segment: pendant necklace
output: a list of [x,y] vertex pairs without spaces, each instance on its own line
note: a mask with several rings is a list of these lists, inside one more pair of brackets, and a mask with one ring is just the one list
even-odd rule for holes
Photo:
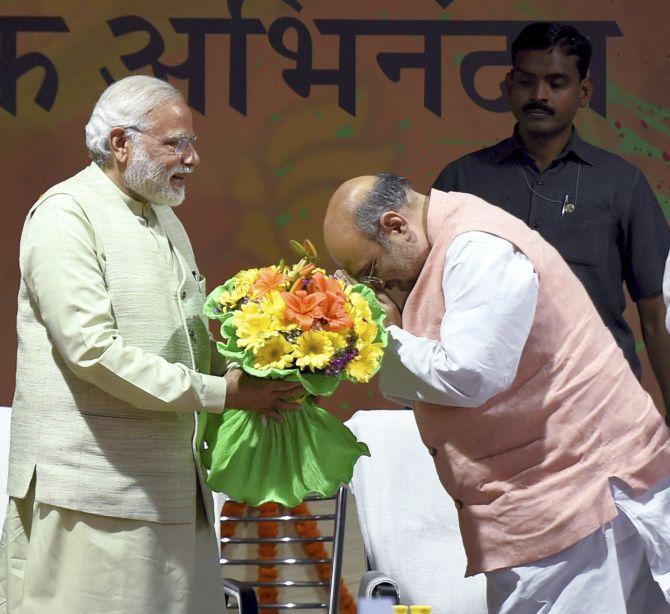
[[562,217],[566,214],[570,214],[574,212],[576,208],[581,166],[581,160],[578,164],[576,176],[574,202],[571,202],[567,193],[562,200],[550,199],[537,191],[532,187],[524,170],[520,163],[519,163],[517,159],[516,163],[529,190],[538,197],[546,201],[554,203],[562,204],[561,217]]

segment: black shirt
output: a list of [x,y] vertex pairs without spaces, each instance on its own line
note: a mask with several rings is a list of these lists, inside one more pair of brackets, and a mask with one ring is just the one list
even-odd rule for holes
[[534,161],[527,153],[516,129],[514,135],[496,145],[467,155],[451,163],[440,174],[432,187],[439,190],[472,193],[518,217],[538,232],[558,250],[585,287],[606,325],[611,331],[638,378],[641,370],[632,333],[623,316],[625,306],[624,281],[634,301],[660,293],[666,257],[670,248],[670,230],[654,194],[641,171],[618,156],[584,142],[575,130],[563,153],[541,174]]

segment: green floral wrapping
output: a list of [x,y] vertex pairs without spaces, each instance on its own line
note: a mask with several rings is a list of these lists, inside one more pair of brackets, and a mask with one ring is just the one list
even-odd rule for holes
[[[344,424],[314,402],[314,396],[327,396],[333,393],[342,379],[351,379],[344,373],[337,376],[302,372],[297,368],[260,370],[253,367],[253,353],[237,346],[235,328],[231,322],[233,312],[219,313],[216,299],[230,281],[209,294],[204,309],[205,316],[221,321],[221,336],[226,341],[217,343],[218,351],[229,360],[238,364],[249,374],[257,377],[300,381],[307,394],[299,411],[283,413],[284,423],[279,423],[256,412],[239,409],[228,409],[221,414],[201,414],[200,419],[205,419],[204,446],[200,445],[203,464],[209,471],[207,483],[213,490],[226,493],[232,499],[255,506],[271,501],[290,507],[297,506],[310,492],[332,497],[342,483],[350,482],[356,460],[363,455],[370,456],[367,445],[358,441]],[[387,333],[383,326],[384,312],[370,289],[360,283],[351,290],[362,295],[370,307],[378,332],[375,342],[385,346],[387,342]]]
[[213,490],[224,492],[233,499],[255,506],[271,501],[290,507],[297,506],[309,492],[331,497],[341,484],[350,481],[355,463],[361,455],[370,455],[367,446],[356,439],[349,429],[325,410],[315,405],[310,397],[306,398],[300,411],[284,413],[284,424],[254,412],[242,410],[227,410],[221,415],[208,415],[205,437],[209,448],[202,454],[210,472],[207,482]]

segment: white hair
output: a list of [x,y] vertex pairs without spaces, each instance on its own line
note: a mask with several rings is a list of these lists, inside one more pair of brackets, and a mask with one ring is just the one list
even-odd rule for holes
[[95,106],[85,129],[86,143],[91,159],[100,166],[106,166],[110,160],[109,135],[114,127],[128,128],[134,127],[144,131],[151,127],[148,117],[151,112],[167,103],[178,100],[183,101],[183,96],[173,85],[154,77],[137,75],[124,78],[111,85],[102,93]]

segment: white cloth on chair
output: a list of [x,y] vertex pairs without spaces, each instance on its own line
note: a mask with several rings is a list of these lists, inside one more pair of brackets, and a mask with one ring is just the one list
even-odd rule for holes
[[10,407],[0,407],[0,529],[3,525],[8,501],[7,488],[9,445],[11,409]]
[[226,494],[212,491],[214,510],[214,526],[216,534],[219,554],[221,550],[221,524],[220,517],[223,506],[229,498]]
[[420,439],[412,411],[399,409],[359,411],[346,424],[358,438],[370,447],[371,458],[361,457],[355,467],[351,485],[366,553],[373,568],[387,574],[396,580],[400,588],[401,603],[432,605],[433,612],[455,614],[486,614],[486,583],[484,575],[464,578],[466,561],[458,527],[457,513],[453,502],[438,480],[432,459]]

